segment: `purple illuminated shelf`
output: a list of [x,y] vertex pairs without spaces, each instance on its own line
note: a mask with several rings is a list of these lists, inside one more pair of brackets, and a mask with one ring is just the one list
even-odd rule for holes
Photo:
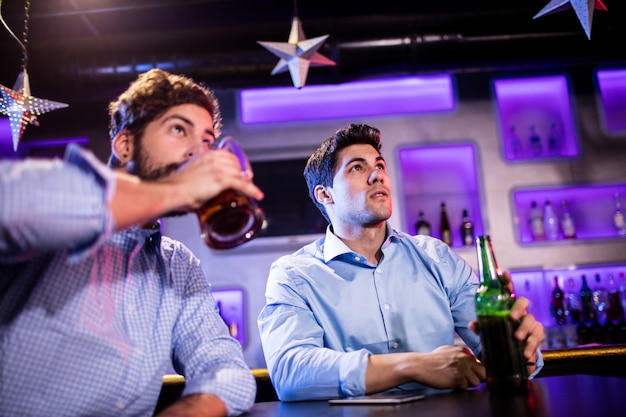
[[242,124],[272,123],[388,115],[399,114],[451,111],[455,109],[455,97],[452,77],[448,74],[363,81],[333,85],[307,86],[301,89],[290,87],[251,89],[245,89],[240,91],[240,119]]
[[577,240],[594,239],[621,238],[617,235],[613,220],[613,216],[615,209],[615,194],[620,193],[622,204],[626,205],[626,183],[620,184],[587,185],[558,187],[514,189],[512,193],[514,216],[519,242],[524,245],[542,243],[563,242],[561,230],[558,241],[534,241],[531,232],[529,218],[529,212],[532,202],[535,201],[539,207],[543,208],[546,200],[550,201],[558,217],[561,212],[561,200],[567,200],[576,228]]
[[229,329],[231,335],[241,343],[244,348],[246,344],[246,313],[245,308],[244,289],[213,289],[212,294],[221,315]]
[[[578,144],[575,124],[570,97],[570,91],[567,78],[563,75],[522,78],[498,79],[493,82],[494,93],[498,112],[503,156],[505,160],[510,161],[536,160],[575,157],[579,155]],[[531,137],[533,131],[539,135],[539,147],[534,147]]]
[[[555,319],[550,314],[551,293],[554,287],[554,276],[558,276],[559,286],[565,292],[571,291],[578,294],[582,283],[582,274],[586,275],[588,285],[593,289],[598,285],[595,280],[596,275],[600,275],[600,285],[609,289],[609,277],[612,276],[616,285],[626,285],[626,265],[591,265],[568,268],[541,270],[514,270],[510,271],[516,294],[526,297],[531,300],[529,311],[545,326],[552,326],[556,325]],[[572,281],[570,286],[570,278]]]
[[412,146],[399,148],[398,157],[401,174],[401,182],[405,225],[404,230],[412,234],[416,233],[415,226],[419,211],[423,211],[426,219],[430,222],[433,236],[440,238],[440,202],[445,201],[452,232],[452,247],[463,247],[460,228],[463,209],[467,209],[470,217],[474,223],[474,235],[485,234],[481,206],[481,185],[477,170],[477,151],[474,143],[459,143],[457,144],[432,146]]
[[613,70],[598,70],[596,74],[602,112],[604,116],[604,125],[606,130],[610,132],[626,132],[626,69],[617,69]]

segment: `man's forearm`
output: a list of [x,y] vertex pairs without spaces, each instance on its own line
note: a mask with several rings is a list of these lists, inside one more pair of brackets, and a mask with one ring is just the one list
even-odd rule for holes
[[226,406],[220,398],[212,394],[193,394],[182,398],[157,415],[157,417],[224,417],[228,415]]

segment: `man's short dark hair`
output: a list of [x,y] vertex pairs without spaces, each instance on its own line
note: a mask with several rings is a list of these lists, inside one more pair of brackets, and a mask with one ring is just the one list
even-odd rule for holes
[[[217,99],[211,90],[185,76],[172,74],[159,69],[153,69],[139,75],[137,79],[130,84],[129,88],[114,101],[109,104],[109,115],[110,119],[109,132],[111,140],[122,130],[127,129],[134,137],[141,139],[147,125],[172,107],[184,104],[195,104],[206,109],[212,117],[216,137],[219,136],[222,121]],[[120,167],[120,162],[113,152],[108,164],[112,167]]]
[[352,124],[340,129],[331,137],[325,140],[315,152],[309,158],[303,173],[306,181],[309,192],[309,196],[325,218],[330,224],[330,220],[326,212],[324,205],[317,201],[314,191],[317,185],[332,187],[333,183],[333,179],[336,172],[338,155],[341,150],[349,146],[359,144],[368,144],[375,148],[380,154],[381,145],[380,132],[377,128],[362,124]]

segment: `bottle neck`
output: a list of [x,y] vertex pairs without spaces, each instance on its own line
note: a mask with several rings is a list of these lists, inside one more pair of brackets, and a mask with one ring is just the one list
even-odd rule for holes
[[476,244],[478,255],[478,264],[479,278],[482,284],[492,288],[496,287],[500,287],[500,280],[501,272],[498,266],[493,249],[490,238],[489,236],[478,236],[476,239]]

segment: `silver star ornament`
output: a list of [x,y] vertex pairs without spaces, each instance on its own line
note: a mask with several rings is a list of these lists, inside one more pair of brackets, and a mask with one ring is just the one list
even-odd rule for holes
[[300,89],[305,85],[309,67],[314,66],[334,66],[336,63],[317,52],[329,35],[306,39],[300,19],[296,15],[293,19],[288,42],[268,42],[256,41],[262,46],[280,58],[278,62],[271,73],[273,75],[289,70],[294,87]]
[[14,151],[17,151],[18,146],[24,131],[28,124],[38,126],[37,116],[58,109],[68,107],[68,104],[52,101],[31,96],[28,74],[25,69],[19,74],[13,89],[0,84],[0,113],[8,116],[10,122],[12,133],[12,138]]
[[542,10],[533,17],[533,19],[549,14],[563,11],[570,8],[574,10],[583,28],[588,39],[591,39],[591,31],[594,9],[605,11],[608,10],[601,0],[551,0]]

